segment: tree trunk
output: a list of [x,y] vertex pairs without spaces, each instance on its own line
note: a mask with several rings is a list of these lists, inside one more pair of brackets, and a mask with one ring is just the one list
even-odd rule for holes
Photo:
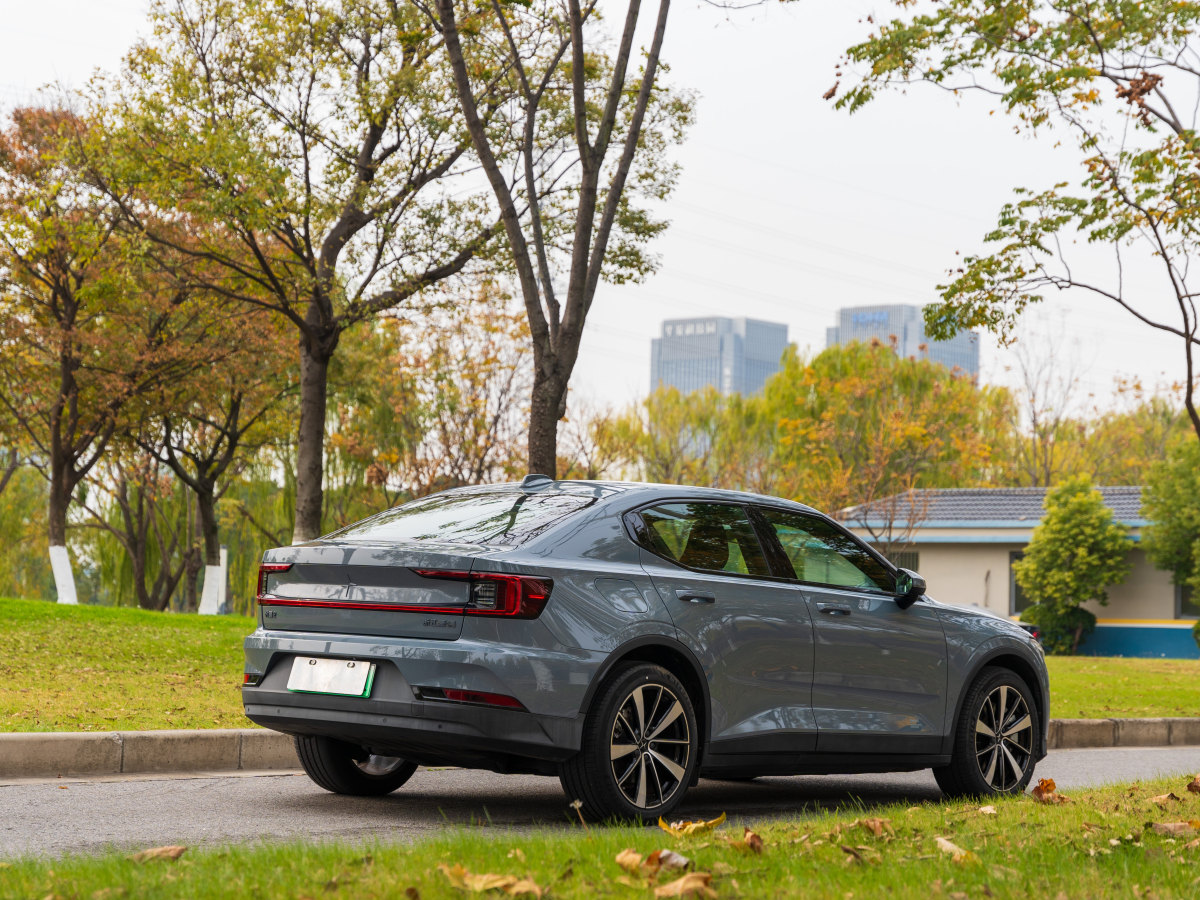
[[220,551],[218,527],[216,516],[213,484],[201,483],[195,492],[204,547],[204,574],[202,592],[197,612],[203,615],[218,614],[220,606],[221,582],[223,574],[220,562]]
[[315,349],[309,339],[301,340],[300,375],[300,411],[297,446],[296,501],[293,543],[302,543],[319,537],[322,532],[323,485],[323,446],[327,405],[327,387],[328,365],[333,350]]
[[73,572],[65,540],[66,517],[72,491],[67,475],[65,461],[56,443],[52,450],[48,512],[49,554],[56,589],[57,603],[74,606],[78,602]]
[[544,376],[539,370],[536,374],[531,394],[530,423],[528,438],[528,465],[530,474],[543,474],[557,479],[557,432],[558,422],[564,414],[566,387],[560,379]]

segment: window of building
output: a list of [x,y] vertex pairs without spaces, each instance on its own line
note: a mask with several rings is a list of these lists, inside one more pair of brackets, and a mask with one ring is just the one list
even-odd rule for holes
[[1013,563],[1023,559],[1024,551],[1011,551],[1010,556],[1009,574],[1010,588],[1010,615],[1018,615],[1032,604],[1018,584],[1013,569]]
[[1176,618],[1188,619],[1193,618],[1200,618],[1200,599],[1190,585],[1176,585]]
[[912,571],[919,572],[920,558],[919,551],[913,550],[906,550],[886,554],[888,558],[896,567],[908,569]]

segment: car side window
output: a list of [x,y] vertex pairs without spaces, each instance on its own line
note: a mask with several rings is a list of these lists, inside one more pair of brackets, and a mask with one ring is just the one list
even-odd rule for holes
[[789,511],[764,507],[759,510],[773,530],[799,581],[822,585],[892,593],[895,589],[895,579],[891,571],[850,536],[824,521]]
[[642,510],[637,515],[642,527],[638,529],[642,541],[651,552],[690,568],[741,575],[767,576],[771,573],[753,527],[744,508],[736,505],[708,503],[669,503]]

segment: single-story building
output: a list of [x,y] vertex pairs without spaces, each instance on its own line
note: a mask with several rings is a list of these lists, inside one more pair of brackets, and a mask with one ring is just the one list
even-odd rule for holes
[[[896,497],[842,510],[837,517],[861,538],[878,543],[881,535],[891,533],[894,546],[915,522],[904,550],[890,554],[896,564],[918,571],[926,579],[930,596],[949,604],[980,607],[1015,619],[1029,603],[1015,582],[1011,564],[1020,559],[1044,513],[1045,488],[915,490]],[[1171,573],[1154,568],[1138,545],[1146,520],[1141,513],[1141,488],[1135,485],[1099,488],[1116,519],[1129,527],[1135,546],[1131,553],[1132,570],[1123,583],[1109,587],[1107,606],[1091,603],[1085,605],[1098,619],[1097,629],[1079,648],[1082,654],[1139,657],[1200,658],[1191,628],[1200,616],[1200,598],[1173,583]]]

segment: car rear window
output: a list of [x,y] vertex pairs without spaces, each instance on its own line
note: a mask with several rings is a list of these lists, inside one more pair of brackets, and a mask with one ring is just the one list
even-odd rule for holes
[[594,504],[597,499],[596,495],[560,492],[528,493],[490,490],[439,494],[413,501],[347,527],[328,536],[331,540],[407,541],[414,540],[515,546],[539,534],[568,517]]

